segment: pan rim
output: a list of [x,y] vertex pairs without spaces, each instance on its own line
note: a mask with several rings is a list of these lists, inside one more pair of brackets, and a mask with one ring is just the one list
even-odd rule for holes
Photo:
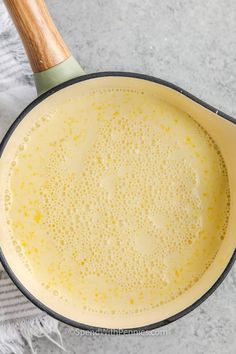
[[[0,246],[0,260],[5,270],[13,282],[23,295],[37,307],[56,319],[66,324],[81,330],[104,334],[134,334],[154,330],[173,322],[191,312],[208,298],[218,287],[226,277],[236,260],[236,251],[235,249],[226,267],[223,269],[221,274],[208,291],[206,292],[192,304],[174,315],[166,319],[146,325],[132,328],[119,328],[115,329],[88,325],[70,319],[54,311],[41,302],[31,294],[16,276],[8,263]],[[0,144],[0,158],[5,147],[9,139],[20,122],[32,109],[54,93],[60,90],[79,82],[91,79],[111,76],[118,77],[127,77],[145,80],[165,86],[176,91],[197,103],[226,120],[236,125],[236,119],[229,115],[219,110],[193,95],[176,85],[164,80],[151,76],[143,74],[129,72],[115,71],[108,71],[106,72],[93,73],[74,78],[62,83],[42,94],[34,100],[22,111],[11,125],[4,136]]]

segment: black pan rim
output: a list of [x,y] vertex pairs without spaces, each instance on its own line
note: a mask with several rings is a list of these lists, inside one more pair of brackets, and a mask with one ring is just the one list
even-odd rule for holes
[[[154,323],[139,327],[129,328],[118,328],[116,329],[93,326],[81,323],[70,319],[52,310],[42,303],[30,293],[15,275],[7,261],[1,248],[0,249],[0,260],[4,268],[11,279],[16,286],[22,293],[27,298],[36,306],[44,312],[58,320],[66,324],[84,331],[91,331],[95,333],[108,334],[114,335],[115,334],[134,334],[154,330],[169,324],[186,315],[192,311],[207,299],[218,287],[226,277],[236,260],[236,250],[234,250],[231,258],[222,273],[210,289],[191,305],[174,315],[166,319]],[[112,76],[130,77],[153,82],[170,88],[189,98],[200,105],[224,119],[236,125],[236,119],[215,108],[186,91],[175,85],[164,80],[147,75],[129,72],[111,71],[107,72],[102,72],[89,74],[77,77],[60,84],[44,93],[38,97],[27,106],[15,120],[7,131],[0,144],[0,157],[10,137],[21,120],[36,106],[42,101],[56,92],[66,87],[82,81],[101,77]]]

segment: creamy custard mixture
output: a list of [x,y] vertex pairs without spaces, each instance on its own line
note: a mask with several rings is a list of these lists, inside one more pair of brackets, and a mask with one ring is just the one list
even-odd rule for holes
[[167,303],[184,293],[197,282],[212,262],[224,238],[229,212],[229,189],[226,169],[221,154],[210,136],[187,114],[153,96],[135,90],[111,89],[88,93],[76,99],[62,101],[55,110],[38,116],[37,122],[28,126],[7,168],[8,177],[4,189],[5,215],[9,236],[22,263],[22,272],[27,271],[52,297],[73,305],[74,309],[115,316],[142,313]]

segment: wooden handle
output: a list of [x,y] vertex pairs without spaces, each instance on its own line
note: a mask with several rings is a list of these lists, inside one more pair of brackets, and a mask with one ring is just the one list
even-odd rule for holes
[[3,0],[14,22],[23,43],[33,71],[35,73],[44,71],[64,61],[71,56],[71,55],[62,38],[56,28],[51,18],[44,1],[42,0]]

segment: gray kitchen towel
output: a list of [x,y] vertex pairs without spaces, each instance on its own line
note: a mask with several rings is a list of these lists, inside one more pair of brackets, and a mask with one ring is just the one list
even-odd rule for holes
[[[58,328],[58,322],[41,311],[32,304],[14,285],[0,264],[0,354],[23,354],[26,341],[34,353],[32,341],[34,336],[38,337],[45,336],[62,348],[61,338]],[[0,140],[10,125],[23,108],[37,95],[32,82],[32,75],[20,40],[4,6],[1,0],[0,1],[0,100]]]

